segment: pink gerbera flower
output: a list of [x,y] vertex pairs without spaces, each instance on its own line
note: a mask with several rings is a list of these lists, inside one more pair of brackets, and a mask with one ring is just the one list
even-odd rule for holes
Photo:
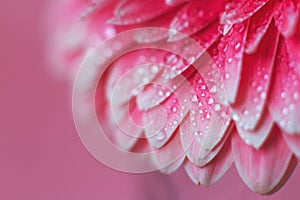
[[[100,81],[96,97],[98,117],[110,139],[121,148],[136,152],[165,149],[154,156],[154,162],[164,173],[171,173],[183,165],[188,175],[195,183],[209,186],[221,178],[230,167],[234,163],[244,182],[255,192],[265,194],[273,193],[282,186],[291,174],[300,156],[300,108],[300,0],[237,0],[233,1],[225,0],[218,1],[206,0],[161,0],[143,1],[137,0],[109,1],[68,0],[56,11],[55,23],[56,31],[52,49],[61,60],[56,65],[62,64],[75,71],[86,54],[101,41],[126,30],[143,27],[154,27],[169,28],[169,33],[158,28],[153,31],[139,29],[135,35],[122,43],[117,49],[125,48],[136,43],[153,43],[166,40],[175,47],[182,48],[182,54],[192,53],[196,56],[190,62],[173,53],[157,50],[144,49],[127,53],[111,64]],[[200,60],[207,52],[218,68],[208,68],[214,71],[200,73],[196,70]],[[185,39],[183,34],[188,35],[206,50],[206,52],[196,52],[191,48],[185,48],[181,46]],[[152,116],[152,124],[144,128],[134,125],[130,119],[141,125],[149,123],[148,113]],[[98,79],[92,75],[86,79],[93,85]],[[170,88],[163,88],[159,84],[163,79]],[[209,81],[213,79],[222,82],[221,86]],[[218,89],[223,89],[226,95],[220,95]],[[174,160],[178,152],[185,153]],[[118,110],[118,116],[114,116],[113,110]],[[165,70],[162,65],[172,66]],[[143,65],[143,70],[134,67]],[[188,92],[187,87],[192,88],[192,93]],[[181,80],[182,76],[186,79],[185,84]],[[197,128],[190,128],[194,122]],[[102,65],[92,61],[92,65]],[[107,53],[111,48],[102,50]],[[143,87],[136,89],[143,83]],[[172,164],[164,166],[168,162]]]

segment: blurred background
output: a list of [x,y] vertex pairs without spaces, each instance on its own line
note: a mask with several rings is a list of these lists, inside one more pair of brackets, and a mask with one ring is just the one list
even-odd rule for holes
[[46,62],[45,50],[46,40],[44,32],[44,14],[48,4],[47,0],[29,0],[25,1],[9,0],[1,0],[0,7],[0,199],[7,200],[73,200],[128,199],[132,200],[191,199],[218,199],[227,200],[241,199],[245,200],[256,199],[278,200],[283,199],[299,199],[300,167],[298,166],[293,175],[284,187],[274,195],[265,197],[255,194],[247,188],[239,177],[234,167],[220,181],[210,188],[194,185],[182,169],[169,176],[156,173],[137,175],[122,173],[108,168],[97,161],[86,151],[79,139],[73,123],[71,108],[71,83],[53,74],[50,64]]

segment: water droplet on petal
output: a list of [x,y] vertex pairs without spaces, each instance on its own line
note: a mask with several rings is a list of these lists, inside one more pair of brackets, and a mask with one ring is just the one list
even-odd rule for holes
[[221,108],[220,104],[216,104],[214,108],[215,108],[215,111],[219,111]]
[[287,115],[289,111],[288,110],[287,108],[283,108],[282,110],[282,114],[285,115]]
[[191,100],[193,102],[197,102],[198,100],[196,95],[194,95]]
[[210,97],[208,100],[208,104],[213,104],[214,100],[214,99]]
[[176,106],[175,108],[174,106],[172,109],[173,112],[176,112],[177,110]]
[[293,94],[293,98],[296,100],[298,100],[300,95],[298,94],[300,93],[296,92]]
[[160,131],[155,135],[155,139],[160,141],[166,138],[166,133],[162,130]]

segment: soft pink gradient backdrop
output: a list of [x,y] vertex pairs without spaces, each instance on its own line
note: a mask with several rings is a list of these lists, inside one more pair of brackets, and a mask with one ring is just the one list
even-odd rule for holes
[[43,23],[43,14],[47,1],[35,0],[20,1],[14,0],[1,0],[0,10],[0,119],[0,200],[80,200],[85,199],[89,200],[112,199],[148,200],[173,199],[218,199],[227,200],[241,199],[245,200],[252,199],[266,199],[270,200],[289,199],[299,199],[300,170],[298,166],[292,177],[281,191],[270,197],[265,197],[255,194],[248,190],[233,167],[223,179],[213,186],[209,188],[195,186],[187,177],[182,169],[170,176],[154,173],[143,175],[124,174],[110,169],[97,162],[84,148],[77,135],[72,119],[70,85],[65,81],[59,80],[50,73],[49,66],[45,61],[45,44],[40,24]]

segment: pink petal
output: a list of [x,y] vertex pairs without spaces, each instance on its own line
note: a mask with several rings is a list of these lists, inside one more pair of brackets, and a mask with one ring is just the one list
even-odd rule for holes
[[286,39],[286,43],[287,47],[288,55],[291,67],[295,68],[295,69],[298,73],[299,76],[300,74],[300,64],[299,66],[300,60],[300,55],[299,51],[300,47],[300,18],[299,16],[297,25],[295,29],[295,33],[291,37]]
[[181,165],[183,162],[185,157],[185,153],[181,146],[179,131],[177,130],[174,134],[173,139],[164,146],[160,149],[159,149],[153,154],[153,158],[156,165],[162,172],[170,174],[177,170]]
[[271,132],[273,128],[273,120],[268,111],[265,111],[261,118],[261,119],[257,126],[254,130],[246,130],[243,128],[239,126],[237,126],[237,129],[240,136],[244,141],[246,144],[250,145],[256,149],[259,149],[263,144],[266,140]]
[[232,152],[230,144],[230,139],[227,139],[226,143],[224,145],[217,156],[209,163],[206,165],[202,167],[198,167],[188,160],[184,166],[186,171],[188,175],[195,184],[200,184],[205,186],[209,186],[213,184],[219,180],[228,170],[231,166],[233,162]]
[[[200,134],[200,128],[206,129],[203,123],[203,127],[199,127],[197,131],[194,131],[194,124],[192,123],[191,116],[187,116],[181,124],[180,129],[181,141],[183,149],[187,150],[186,154],[189,160],[197,166],[203,166],[210,162],[220,151],[222,148],[232,128],[232,124],[228,124],[226,129],[225,127],[221,132],[214,133],[217,135],[218,141],[215,141],[216,136],[212,136],[213,142],[210,141],[210,135],[206,134]],[[206,144],[208,141],[213,144],[213,148],[211,144]]]
[[[113,140],[117,145],[124,149],[131,149],[141,135],[144,127],[145,119],[149,120],[148,116],[143,110],[139,110],[135,102],[136,100],[135,96],[137,92],[154,78],[160,70],[159,66],[148,62],[155,57],[157,61],[161,60],[155,50],[141,50],[139,51],[131,52],[124,55],[111,65],[110,70],[105,73],[109,73],[109,78],[105,86],[106,97],[108,102],[108,110],[106,115],[108,115],[108,122],[110,126],[110,132],[114,129]],[[104,112],[98,111],[101,115]]]
[[290,148],[297,157],[300,158],[300,137],[299,133],[297,136],[296,134],[292,135],[291,134],[283,133],[283,137]]
[[154,18],[164,13],[169,10],[170,10],[171,7],[166,5],[163,1],[159,0],[142,0],[144,1],[138,0],[122,0],[117,6],[114,12],[115,15],[116,16],[107,22],[112,24],[119,25],[126,25],[140,23]]
[[219,103],[215,96],[213,92],[212,94],[209,85],[209,77],[208,73],[201,72],[195,75],[192,85],[194,92],[193,96],[191,101],[193,102],[190,109],[190,113],[191,121],[193,125],[192,129],[198,141],[203,148],[210,150],[214,148],[218,144],[220,140],[224,135],[230,123],[231,119],[229,115],[227,107]]
[[[287,49],[285,43],[281,38],[279,45],[278,55],[276,60],[274,78],[271,91],[269,103],[269,110],[272,117],[277,124],[285,131],[289,133],[300,133],[300,125],[299,121],[300,117],[300,113],[296,111],[300,110],[300,75],[296,71],[295,66],[291,65],[291,61],[289,61]],[[297,51],[299,52],[299,48]]]
[[[256,149],[248,145],[241,139],[237,133],[233,135],[232,142],[232,146],[234,159],[236,167],[239,173],[243,180],[248,186],[250,188],[257,193],[264,194],[272,192],[281,182],[287,176],[286,172],[293,172],[289,168],[294,166],[293,158],[292,154],[281,135],[280,130],[275,126],[272,133],[267,141],[263,145],[260,149]],[[289,163],[293,163],[291,167]]]
[[[166,30],[169,26],[174,17],[178,11],[178,9],[174,9],[171,11],[166,13],[161,16],[143,24],[142,26],[147,27],[160,27],[156,29],[138,29],[136,30],[135,39],[138,43],[151,43],[155,42],[168,38],[168,31]],[[161,28],[166,28],[164,29],[159,29]]]
[[[158,105],[170,96],[172,92],[177,92],[177,90],[181,88],[181,86],[185,85],[187,81],[185,77],[182,75],[176,77],[172,79],[170,79],[170,74],[174,73],[173,70],[167,69],[169,68],[164,68],[160,74],[153,79],[152,84],[148,87],[143,88],[143,90],[139,92],[138,96],[137,97],[137,103],[139,107],[140,108],[146,110],[150,108]],[[187,87],[187,92],[188,94],[189,90]]]
[[231,107],[233,114],[233,118],[238,126],[242,126],[245,130],[252,130],[256,127],[258,123],[261,118],[264,108],[265,108],[266,98],[269,91],[270,82],[270,78],[272,73],[275,56],[277,45],[278,38],[279,34],[274,25],[272,24],[266,34],[259,47],[255,53],[250,55],[245,55],[243,61],[243,67],[241,75],[241,79],[236,101]]
[[210,24],[215,20],[216,20],[219,14],[222,10],[224,6],[225,2],[225,0],[219,1],[218,4],[212,4],[207,0],[204,0],[200,1],[192,1],[183,7],[174,18],[170,26],[170,29],[175,30],[175,31],[170,32],[170,36],[169,41],[173,41],[181,39],[182,35],[178,35],[177,32],[180,32],[187,35],[191,35],[201,30]]
[[[103,99],[103,95],[98,95],[96,103],[100,105],[97,106],[97,113],[101,127],[104,132],[109,139],[118,147],[125,150],[129,150],[135,145],[142,133],[142,129],[129,121],[131,120],[130,116],[126,115],[126,109],[123,108],[118,110],[124,113],[117,113],[123,116],[118,119],[119,121],[115,120],[114,116],[109,103],[104,103],[105,99]],[[131,114],[136,115],[134,110]]]
[[270,0],[237,0],[236,2],[232,2],[227,4],[225,8],[225,12],[222,14],[221,19],[220,18],[222,24],[228,24],[233,25],[231,24],[239,23],[243,21],[251,16],[268,2]]
[[[53,5],[49,4],[49,15],[47,11],[47,25],[45,33],[48,40],[47,45],[47,50],[49,53],[49,62],[51,62],[52,66],[51,70],[58,70],[58,74],[62,75],[61,71],[68,73],[70,78],[74,78],[79,67],[87,52],[99,42],[102,41],[115,34],[115,29],[113,26],[103,23],[112,15],[112,8],[106,5],[101,16],[96,17],[98,10],[91,13],[88,18],[83,18],[84,8],[89,6],[88,2],[81,0],[77,1],[71,0],[73,1],[67,0],[69,1],[54,2]],[[98,17],[97,21],[93,20]]]
[[[139,110],[133,100],[126,104],[118,106],[117,105],[113,105],[108,100],[107,107],[102,108],[98,111],[98,115],[103,115],[100,120],[103,120],[102,124],[105,123],[109,128],[104,133],[111,133],[110,137],[116,145],[122,149],[127,150],[131,149],[141,137],[143,132],[143,121],[141,120],[145,118],[145,112]],[[103,118],[107,118],[104,121]]]
[[[113,141],[117,146],[118,147],[124,150],[129,150],[135,145],[138,140],[138,138],[132,136],[127,133],[125,133],[121,130],[118,129],[118,127],[116,127],[112,130],[114,130],[113,137]],[[141,136],[142,130],[140,129],[136,131],[135,130],[134,135],[138,135],[139,133]]]
[[299,2],[297,3],[298,5],[295,5],[292,0],[283,0],[278,2],[274,13],[274,17],[276,25],[283,36],[288,37],[292,35],[295,32],[300,10],[299,9]]
[[203,49],[209,49],[217,40],[220,36],[220,34],[218,30],[218,25],[220,25],[216,22],[214,22],[204,29],[198,33],[195,34],[190,37],[195,40],[199,45],[203,47]]
[[149,114],[151,119],[151,123],[145,128],[145,133],[152,147],[157,148],[161,148],[171,137],[187,113],[190,106],[188,101],[184,101],[184,99],[188,98],[189,92],[190,90],[187,83],[186,85],[181,87],[174,93],[168,93],[169,97],[164,101],[157,106],[153,107],[154,108],[149,109]]
[[[176,42],[168,43],[170,48],[174,50],[172,53],[166,53],[164,61],[164,66],[166,66],[163,71],[152,81],[154,82],[153,86],[158,85],[162,85],[165,87],[159,89],[156,87],[148,87],[144,89],[139,94],[137,99],[139,107],[142,109],[147,109],[156,105],[157,105],[165,99],[167,98],[169,93],[177,90],[181,85],[187,81],[185,77],[189,77],[196,73],[196,69],[192,67],[188,67],[192,64],[196,64],[195,60],[201,56],[200,61],[206,62],[200,66],[196,67],[201,69],[206,68],[202,66],[212,60],[209,55],[205,51],[195,40],[189,38]],[[212,35],[204,35],[203,37],[204,41],[205,39]],[[200,36],[197,41],[201,41]]]
[[[161,52],[154,50],[140,50],[138,51],[131,52],[122,56],[110,66],[112,68],[110,72],[109,78],[106,91],[108,99],[112,99],[114,106],[123,104],[128,102],[131,97],[137,95],[136,93],[144,86],[150,83],[157,75],[162,69],[158,63],[162,63],[163,58],[161,57],[163,56]],[[115,95],[113,99],[111,98]]]
[[[200,66],[196,66],[194,62],[202,56],[203,56],[202,61],[206,58],[206,61],[211,61],[210,57],[207,52],[217,40],[219,38],[220,34],[217,29],[217,23],[213,23],[202,31],[197,33],[192,36],[176,42],[171,42],[174,46],[175,52],[170,53],[166,55],[166,65],[170,65],[175,72],[169,76],[172,78],[183,72],[193,63],[198,71]],[[179,37],[183,37],[182,33]]]
[[245,45],[245,52],[250,54],[251,53],[255,52],[258,47],[259,44],[266,32],[272,20],[275,1],[270,1],[258,11],[250,18],[250,24],[249,22],[247,37]]
[[232,103],[234,102],[236,97],[239,84],[242,65],[244,47],[244,43],[246,38],[247,28],[248,21],[238,24],[237,24],[232,27],[232,32],[229,34],[221,38],[221,41],[218,47],[219,56],[217,61],[220,68],[220,72],[221,72],[223,76],[223,80],[226,92],[226,100],[225,104]]

